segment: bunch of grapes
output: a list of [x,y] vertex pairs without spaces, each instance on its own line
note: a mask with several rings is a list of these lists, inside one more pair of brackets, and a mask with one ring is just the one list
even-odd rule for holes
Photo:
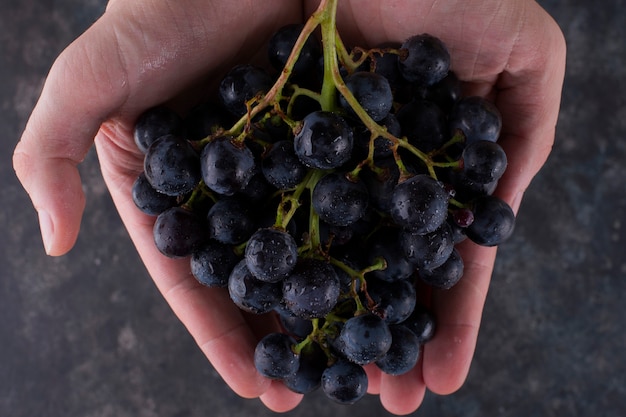
[[306,393],[320,387],[331,399],[350,405],[367,391],[367,378],[362,366],[374,363],[384,372],[395,376],[412,370],[419,358],[422,346],[434,336],[436,319],[426,306],[418,303],[417,285],[447,290],[463,278],[463,260],[455,246],[466,238],[486,247],[500,244],[512,234],[515,217],[510,207],[492,194],[508,163],[498,141],[502,121],[496,106],[481,97],[461,97],[459,78],[450,69],[450,54],[441,40],[428,34],[415,35],[404,42],[369,49],[345,47],[335,26],[336,0],[325,0],[305,24],[284,25],[269,41],[268,54],[272,71],[246,64],[233,67],[221,81],[215,100],[200,105],[183,118],[164,106],[148,109],[137,121],[134,133],[136,144],[145,155],[144,170],[133,185],[133,198],[140,211],[155,216],[154,239],[157,248],[168,258],[189,257],[192,275],[205,286],[227,288],[233,303],[246,312],[255,314],[274,313],[279,316],[284,331],[267,335],[257,345],[254,360],[260,374],[281,381],[294,392]]

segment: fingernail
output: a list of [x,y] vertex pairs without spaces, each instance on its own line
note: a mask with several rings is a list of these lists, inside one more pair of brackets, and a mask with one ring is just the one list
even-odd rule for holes
[[52,243],[54,228],[53,223],[51,217],[47,211],[43,210],[38,210],[38,216],[40,227],[41,234],[45,251],[49,256]]

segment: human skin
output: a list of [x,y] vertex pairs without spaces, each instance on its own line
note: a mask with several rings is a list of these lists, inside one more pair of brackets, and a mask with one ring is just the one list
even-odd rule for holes
[[[207,97],[223,73],[238,62],[263,62],[262,48],[274,31],[284,24],[303,21],[317,6],[318,2],[289,0],[187,1],[165,2],[111,0],[101,18],[62,53],[55,62],[13,156],[15,170],[38,213],[46,253],[54,257],[67,253],[76,241],[85,202],[77,167],[95,142],[103,176],[118,211],[141,258],[161,293],[225,382],[241,397],[259,398],[273,411],[287,411],[297,406],[303,396],[288,391],[281,383],[263,378],[256,372],[252,357],[257,340],[279,326],[272,315],[254,316],[242,313],[230,302],[227,291],[203,287],[191,276],[188,261],[165,258],[154,246],[151,229],[155,218],[139,213],[131,199],[131,186],[142,168],[143,159],[132,138],[132,126],[140,112],[164,102],[182,114]],[[347,45],[373,46],[388,41],[401,41],[414,34],[429,33],[442,39],[451,51],[452,69],[463,82],[465,94],[482,95],[494,101],[503,115],[503,129],[499,142],[508,154],[508,169],[495,192],[517,211],[526,188],[545,162],[553,144],[565,67],[565,41],[556,23],[536,2],[529,0],[386,0],[382,1],[340,0],[338,15],[339,29]],[[426,345],[419,363],[409,374],[391,377],[368,365],[369,393],[379,394],[382,405],[393,414],[407,414],[418,408],[427,389],[442,395],[456,391],[466,380],[474,350],[497,249],[466,242],[460,248],[466,265],[463,280],[449,291],[433,291],[430,300],[439,325],[434,339]]]

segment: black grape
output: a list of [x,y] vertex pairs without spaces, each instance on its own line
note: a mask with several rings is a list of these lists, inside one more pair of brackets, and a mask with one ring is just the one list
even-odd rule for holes
[[255,214],[245,199],[234,197],[220,199],[215,203],[207,213],[207,229],[210,237],[225,244],[236,245],[243,243],[255,232],[257,224]]
[[369,199],[367,188],[361,180],[351,181],[342,172],[333,172],[321,178],[315,186],[312,194],[311,201],[313,207],[322,220],[332,225],[339,226],[347,226],[354,223],[362,217],[363,217],[368,207]]
[[153,229],[153,235],[156,246],[161,253],[170,258],[179,258],[189,256],[196,250],[206,241],[208,237],[205,232],[205,225],[202,219],[195,213],[181,207],[176,206],[166,210],[157,216]]
[[423,269],[418,272],[419,277],[426,283],[438,289],[448,289],[457,284],[462,277],[464,268],[463,260],[456,247],[445,262],[438,267],[431,270],[427,269]]
[[472,181],[482,184],[488,184],[498,181],[505,171],[507,166],[507,157],[505,152],[499,144],[495,142],[483,140],[478,140],[468,144],[463,150],[462,155],[462,168],[467,178]]
[[388,325],[383,319],[376,315],[371,313],[358,315],[347,320],[341,329],[337,342],[340,352],[350,361],[360,365],[365,365],[373,362],[381,358],[389,349],[391,345],[391,333]]
[[[276,31],[270,39],[268,45],[268,57],[271,65],[278,71],[282,71],[291,53],[292,49],[301,33],[304,26],[303,24],[290,24],[282,27]],[[309,37],[305,42],[294,66],[292,74],[296,77],[311,70],[316,64],[320,58],[321,54],[319,41],[314,37]]]
[[211,239],[209,239],[205,244],[193,253],[190,259],[190,264],[192,275],[202,284],[209,287],[226,287],[228,283],[228,279],[231,272],[234,267],[238,263],[239,259],[231,247]]
[[396,186],[392,195],[390,212],[393,219],[400,226],[411,230],[416,233],[427,233],[432,232],[441,226],[447,217],[447,211],[449,194],[441,183],[427,175],[421,174],[412,177]]
[[228,283],[227,287],[232,300],[240,309],[253,314],[262,314],[267,313],[275,309],[281,301],[281,287],[279,283],[270,283],[259,280],[251,274],[246,265],[245,260],[241,260],[233,269],[229,277]]
[[305,177],[307,173],[307,169],[296,155],[295,152],[293,142],[288,140],[284,140],[273,144],[271,148],[264,156],[261,163],[262,173],[268,182],[278,189],[283,190],[291,189],[300,183]]
[[404,254],[408,260],[415,267],[419,269],[430,269],[435,268],[441,265],[448,259],[454,247],[454,243],[452,231],[448,222],[444,222],[440,227],[433,231],[428,233],[417,233],[407,229],[400,233],[399,240]]
[[510,206],[502,200],[494,196],[484,196],[475,199],[472,203],[472,210],[474,214],[474,219],[471,225],[466,228],[466,234],[474,242],[484,246],[495,246],[500,244],[507,240],[512,234],[515,226],[515,216]]
[[339,279],[333,267],[324,260],[310,259],[304,259],[298,263],[290,275],[283,282],[283,296],[284,302],[287,307],[295,316],[306,319],[319,318],[326,316],[334,307],[339,297],[340,291],[340,286]]
[[409,329],[402,325],[392,325],[390,328],[392,339],[391,347],[383,357],[376,361],[376,365],[385,373],[391,375],[401,375],[406,373],[414,368],[420,356],[420,344],[416,335]]
[[[374,72],[358,71],[348,76],[345,81],[346,85],[357,101],[369,116],[375,121],[381,121],[388,115],[393,105],[393,97],[390,85],[385,77]],[[356,115],[348,102],[342,94],[339,99],[341,106],[350,114],[354,116]]]
[[191,191],[197,186],[201,179],[200,160],[196,152],[190,144],[185,140],[178,136],[172,135],[167,135],[161,137],[154,142],[147,151],[144,160],[144,171],[146,178],[154,189],[162,193],[173,196],[179,196],[187,193]]
[[254,356],[255,367],[260,374],[271,379],[282,379],[293,374],[298,370],[299,364],[298,356],[294,353],[292,348],[296,342],[292,337],[283,333],[270,333],[262,338],[258,343],[255,349]]
[[477,96],[472,96],[459,99],[452,108],[449,118],[449,125],[452,132],[458,129],[463,133],[468,143],[479,140],[485,140],[494,142],[498,140],[502,126],[502,120],[501,115],[497,107],[485,98]]
[[399,68],[404,78],[408,81],[420,84],[431,85],[441,81],[448,73],[450,66],[450,55],[448,50],[444,43],[439,39],[428,34],[422,34],[409,37],[401,46],[401,54],[399,60]]
[[294,145],[295,153],[306,166],[324,170],[338,168],[350,159],[354,141],[352,131],[347,123],[342,117],[335,113],[327,111],[316,111],[307,115],[304,119],[294,138]]
[[321,380],[321,386],[324,393],[331,399],[341,404],[354,404],[366,394],[368,386],[368,379],[364,369],[359,365],[350,362],[344,359],[338,359],[335,363],[330,366],[323,372]]
[[299,359],[299,366],[297,371],[283,379],[283,383],[292,391],[303,394],[311,392],[318,388],[321,384],[322,375],[327,367],[328,358],[325,353],[317,343],[310,343],[300,352]]
[[446,116],[443,112],[435,103],[425,100],[415,99],[401,107],[397,113],[397,118],[400,124],[402,135],[406,136],[409,142],[424,152],[430,152],[440,148],[449,138],[447,122]]
[[392,324],[401,323],[409,317],[415,308],[416,302],[416,290],[411,281],[407,280],[403,280],[391,282],[382,281],[369,278],[367,284],[367,291],[372,300],[376,303],[375,310],[388,324]]
[[132,188],[132,195],[133,201],[138,208],[144,213],[155,216],[169,208],[176,206],[178,202],[177,196],[170,196],[157,191],[153,188],[147,180],[144,173],[142,172],[135,181]]
[[208,188],[222,195],[232,195],[244,188],[255,173],[256,165],[254,156],[251,150],[244,144],[235,144],[229,137],[221,136],[214,139],[205,146],[201,154],[201,166],[202,178]]
[[379,258],[385,259],[386,265],[385,269],[373,271],[369,274],[376,278],[385,281],[390,282],[408,279],[415,271],[415,266],[405,254],[401,244],[400,235],[401,231],[397,228],[387,227],[382,227],[371,235],[368,241],[367,252],[369,263],[372,264]]
[[294,238],[287,232],[272,228],[263,228],[257,230],[248,240],[245,251],[245,257],[248,268],[253,275],[262,281],[273,282],[279,281],[286,277],[295,267],[298,255],[297,251],[298,249]]
[[423,344],[429,341],[434,337],[436,326],[435,317],[431,311],[420,304],[416,304],[416,306],[411,314],[402,324],[414,333],[417,337],[418,343]]
[[179,134],[183,122],[181,117],[174,111],[164,106],[159,106],[148,109],[141,114],[135,123],[133,133],[135,143],[141,152],[145,154],[152,143],[161,137],[172,134],[175,135]]
[[219,86],[219,97],[224,107],[235,117],[240,117],[246,114],[247,110],[246,103],[257,96],[268,92],[273,84],[273,79],[262,68],[255,66],[246,64],[244,65],[239,65],[231,69],[222,80]]

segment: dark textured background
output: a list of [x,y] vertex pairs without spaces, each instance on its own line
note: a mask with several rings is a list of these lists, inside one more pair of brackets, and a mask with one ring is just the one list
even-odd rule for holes
[[[79,241],[69,255],[55,259],[44,256],[35,213],[13,173],[10,157],[52,62],[59,52],[103,12],[104,0],[3,0],[0,8],[0,126],[2,130],[0,174],[2,202],[0,224],[0,416],[13,417],[119,417],[272,416],[257,400],[241,400],[221,381],[152,284],[126,234],[102,182],[96,157],[92,152],[81,167],[88,202]],[[475,359],[467,382],[457,393],[444,397],[429,395],[416,416],[622,417],[626,409],[626,302],[626,263],[624,247],[626,240],[626,5],[624,0],[546,0],[539,2],[559,21],[568,41],[568,67],[555,147],[548,163],[527,192],[514,238],[501,248],[486,306]],[[290,416],[386,416],[376,397],[367,397],[352,408],[334,405],[319,394],[310,395]]]

